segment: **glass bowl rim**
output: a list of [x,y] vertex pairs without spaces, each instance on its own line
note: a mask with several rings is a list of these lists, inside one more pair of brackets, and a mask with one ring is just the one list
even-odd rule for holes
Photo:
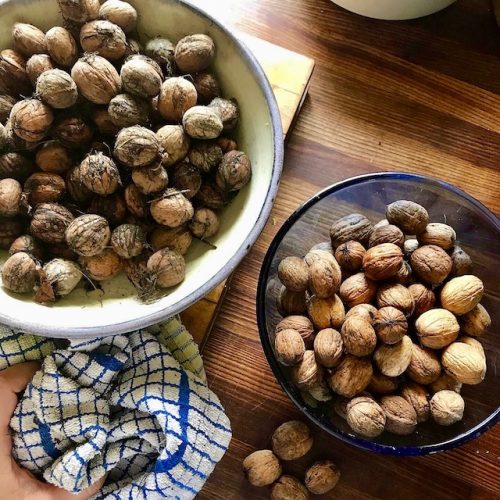
[[442,189],[451,191],[471,203],[487,219],[495,226],[496,230],[500,233],[500,220],[484,205],[470,195],[455,186],[444,181],[423,175],[401,172],[378,172],[352,177],[332,184],[311,197],[295,210],[282,225],[273,239],[265,255],[259,276],[256,301],[257,322],[261,343],[268,362],[276,379],[293,404],[310,420],[324,431],[333,436],[347,443],[366,450],[389,455],[408,456],[415,456],[431,454],[451,449],[478,437],[500,421],[500,406],[485,419],[474,427],[446,441],[434,444],[418,446],[396,446],[377,443],[327,426],[311,413],[307,407],[299,402],[292,393],[289,382],[282,377],[280,367],[275,357],[269,338],[266,325],[265,297],[270,267],[277,249],[290,229],[307,210],[329,195],[347,187],[363,183],[370,180],[405,180],[429,183]]

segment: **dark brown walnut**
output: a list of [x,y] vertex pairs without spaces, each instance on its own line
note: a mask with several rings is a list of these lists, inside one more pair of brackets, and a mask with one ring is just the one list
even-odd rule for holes
[[[0,95],[0,123],[4,123],[8,120],[12,107],[15,105],[16,101],[14,98],[8,95]],[[1,65],[1,60],[0,63]]]
[[388,224],[386,225],[380,226],[374,229],[370,236],[369,243],[369,247],[373,247],[385,243],[391,243],[401,247],[403,246],[405,238],[403,232],[396,226]]
[[455,277],[470,274],[472,274],[473,266],[472,260],[468,254],[459,246],[454,246],[452,250],[450,255],[452,262],[452,268],[449,276]]
[[21,53],[25,56],[29,57],[35,54],[46,53],[47,49],[45,33],[38,28],[30,24],[22,23],[14,23],[12,30],[12,41],[14,49]]
[[230,151],[233,151],[238,149],[238,145],[236,141],[227,137],[221,136],[217,139],[217,144],[221,149],[223,153],[224,154]]
[[203,104],[207,104],[217,97],[221,96],[221,90],[220,85],[214,75],[208,72],[201,72],[193,75],[193,83],[196,89],[198,96],[198,103]]
[[230,199],[229,193],[225,192],[218,187],[215,183],[208,181],[204,181],[197,194],[195,198],[201,205],[205,206],[214,210],[219,210],[225,207],[229,203]]
[[379,371],[384,375],[391,377],[397,377],[404,373],[410,363],[412,355],[412,341],[408,336],[404,336],[401,341],[393,345],[381,344],[376,350],[374,354],[373,359]]
[[316,362],[314,351],[310,350],[306,350],[301,361],[291,368],[291,377],[294,383],[301,389],[307,389],[323,383],[324,375],[324,368]]
[[180,226],[191,220],[194,214],[194,209],[190,201],[185,196],[175,189],[167,189],[160,198],[153,201],[150,205],[150,209],[151,215],[157,223],[172,228]]
[[98,131],[105,136],[116,136],[120,130],[120,128],[113,121],[109,113],[108,108],[96,108],[92,116],[92,119],[97,127]]
[[409,382],[404,384],[401,390],[401,395],[413,408],[416,414],[417,423],[422,423],[428,420],[430,415],[430,406],[429,402],[430,396],[426,389],[422,386],[413,382]]
[[116,61],[124,57],[126,49],[126,36],[122,29],[117,25],[106,20],[94,20],[83,25],[80,32],[80,44],[84,52],[89,53],[96,53],[110,61]]
[[390,306],[383,307],[376,312],[373,323],[373,326],[379,339],[386,344],[394,344],[400,341],[408,331],[408,324],[405,315],[397,308]]
[[146,195],[157,193],[164,190],[168,184],[169,178],[167,172],[160,162],[153,162],[152,164],[132,170],[132,181],[140,190],[140,191]]
[[441,374],[441,366],[440,361],[436,353],[429,349],[413,343],[412,350],[412,356],[406,372],[411,379],[418,384],[429,385],[438,379]]
[[452,248],[456,240],[456,234],[453,228],[447,224],[437,223],[429,223],[422,233],[418,234],[417,239],[420,245],[433,245],[438,246],[446,250]]
[[87,205],[91,199],[93,194],[85,185],[82,178],[81,171],[81,164],[79,164],[70,169],[66,176],[66,187],[69,194],[73,200],[75,202],[79,205]]
[[197,99],[197,93],[193,84],[187,79],[180,77],[172,77],[165,80],[162,85],[158,99],[158,110],[161,116],[166,120],[177,123],[181,122],[183,117],[187,111],[196,105]]
[[123,263],[120,257],[110,248],[106,248],[100,253],[93,256],[82,256],[78,259],[86,274],[91,280],[100,281],[104,281],[112,278],[118,274],[123,269]]
[[417,318],[422,314],[427,311],[433,308],[436,302],[436,298],[434,293],[431,289],[426,286],[422,284],[416,284],[409,285],[408,290],[413,298],[414,304],[414,310],[413,315]]
[[307,489],[298,479],[293,476],[287,475],[282,475],[272,487],[271,494],[271,500],[309,500],[309,493]]
[[62,243],[65,239],[65,232],[68,227],[74,218],[70,211],[61,205],[54,203],[44,203],[37,206],[33,215],[30,226],[30,231],[33,236],[47,243]]
[[71,222],[66,230],[65,235],[66,242],[71,249],[80,256],[93,256],[99,254],[107,247],[110,240],[111,232],[107,221],[102,216],[91,214],[87,214],[78,217]]
[[398,200],[388,205],[386,211],[386,217],[389,223],[397,226],[406,234],[413,235],[417,235],[424,231],[428,223],[429,217],[426,209],[420,205],[412,201],[404,200]]
[[286,329],[278,332],[275,337],[274,348],[277,361],[285,366],[294,366],[302,360],[305,352],[305,345],[300,333],[292,329]]
[[328,383],[333,392],[342,396],[349,398],[353,397],[365,390],[369,383],[373,374],[373,369],[370,359],[366,358],[361,358],[348,354],[328,377]]
[[277,295],[277,308],[280,314],[283,316],[302,314],[306,311],[306,296],[305,292],[294,292],[290,291],[283,285]]
[[354,316],[359,316],[366,320],[371,324],[373,324],[377,310],[373,305],[369,304],[358,304],[350,309],[346,314],[345,319]]
[[216,178],[216,183],[221,190],[225,191],[237,191],[242,189],[251,180],[252,169],[250,160],[244,152],[238,151],[231,151],[226,153],[217,169]]
[[181,71],[185,73],[196,73],[204,70],[208,68],[212,62],[215,56],[215,46],[213,41],[208,35],[202,34],[193,34],[183,38],[177,43],[174,55],[176,64]]
[[121,185],[120,173],[116,165],[113,160],[99,151],[98,153],[88,155],[81,163],[80,172],[82,182],[89,190],[99,195],[109,195],[114,193]]
[[346,418],[349,425],[354,432],[368,438],[373,438],[379,435],[384,431],[386,419],[385,413],[375,400],[369,397],[357,397],[348,402],[347,409]]
[[276,334],[283,330],[288,329],[292,329],[298,331],[304,341],[306,348],[311,349],[314,339],[314,328],[312,323],[310,319],[305,316],[292,315],[285,318],[278,323],[275,330]]
[[135,184],[129,184],[124,191],[124,197],[127,209],[131,214],[140,219],[144,218],[148,212],[148,206],[146,197]]
[[278,266],[278,276],[282,284],[288,289],[295,292],[304,292],[307,288],[310,276],[309,272],[309,268],[305,262],[299,257],[290,256],[283,259]]
[[418,248],[411,254],[410,263],[415,274],[423,281],[431,285],[439,285],[447,278],[451,271],[452,267],[452,260],[448,254],[440,247],[433,245],[426,245]]
[[369,384],[366,389],[370,393],[381,395],[389,394],[393,393],[397,390],[398,386],[398,379],[394,377],[389,377],[385,375],[378,373],[374,372],[371,379]]
[[164,153],[163,165],[167,167],[175,164],[186,158],[190,149],[191,141],[188,135],[184,131],[182,125],[166,125],[157,130],[157,136]]
[[460,324],[462,332],[468,335],[475,337],[482,336],[488,329],[491,325],[491,317],[485,308],[480,304],[479,304],[468,312],[460,317]]
[[341,334],[345,350],[350,354],[361,357],[363,356],[367,356],[373,352],[377,343],[377,337],[374,329],[368,321],[358,316],[352,316],[344,321],[341,330]]
[[357,305],[371,302],[376,295],[377,287],[376,283],[366,277],[365,273],[358,273],[346,279],[341,285],[339,291],[340,296],[346,305],[353,307]]
[[29,142],[38,142],[45,138],[49,131],[54,119],[54,115],[51,108],[38,99],[34,98],[30,98],[17,102],[11,110],[10,118],[13,132],[22,139]]
[[9,254],[12,255],[19,252],[24,252],[30,255],[39,261],[43,261],[45,256],[45,249],[41,243],[30,235],[22,235],[17,238],[11,245],[9,249]]
[[149,236],[149,242],[155,251],[168,247],[183,255],[187,252],[192,242],[192,234],[186,226],[181,226],[177,228],[170,228],[159,226],[153,230]]
[[22,219],[17,217],[12,217],[4,218],[0,217],[0,249],[8,249],[16,239],[24,233],[25,225]]
[[340,328],[345,319],[345,309],[343,303],[337,295],[334,295],[330,297],[322,299],[315,296],[309,297],[307,301],[307,311],[309,316],[315,327],[319,329],[330,328]]
[[151,256],[148,261],[147,266],[148,271],[154,276],[156,284],[160,288],[169,288],[177,285],[183,281],[185,277],[185,271],[186,267],[184,257],[173,250],[165,248],[158,251]]
[[337,262],[336,262],[334,258],[328,260],[324,259],[318,259],[310,265],[308,270],[309,280],[309,289],[317,298],[328,298],[337,292],[339,288],[341,280],[341,271]]
[[319,331],[314,340],[314,351],[318,363],[327,368],[332,368],[338,365],[342,357],[344,346],[341,335],[338,331],[331,328],[327,328]]
[[151,163],[158,158],[160,151],[160,146],[158,138],[154,132],[144,127],[138,126],[133,126],[121,130],[116,139],[114,150],[114,157],[127,167],[134,168],[142,167]]
[[385,429],[389,432],[400,435],[408,435],[414,432],[417,424],[417,415],[412,405],[405,399],[400,396],[390,395],[381,397],[380,404],[386,416],[386,424]]
[[11,217],[20,214],[22,199],[22,186],[17,180],[8,178],[0,180],[0,216],[5,217]]
[[224,155],[219,145],[210,141],[198,141],[193,146],[189,152],[189,161],[203,173],[208,173],[216,170],[222,161]]
[[339,245],[335,251],[335,258],[342,269],[348,272],[353,272],[358,271],[362,268],[363,260],[366,250],[361,243],[354,241],[349,241]]
[[280,461],[271,450],[258,450],[245,458],[243,462],[243,470],[246,478],[252,485],[260,487],[270,485],[276,481],[281,476],[282,468]]
[[28,254],[23,252],[19,252],[9,257],[3,265],[1,270],[2,286],[8,290],[17,293],[29,293],[33,291],[38,275],[38,265],[34,258]]
[[53,140],[43,144],[36,154],[36,163],[40,169],[47,173],[62,174],[67,171],[72,167],[74,162],[68,149],[63,146],[59,141]]
[[30,57],[26,63],[26,72],[33,87],[36,87],[37,80],[44,72],[55,69],[56,67],[54,62],[49,55],[43,54],[36,54]]
[[120,128],[124,128],[136,125],[140,125],[143,126],[148,124],[150,111],[150,107],[147,102],[130,94],[119,94],[110,101],[108,109],[109,116],[113,123],[115,125]]
[[141,98],[152,98],[160,94],[162,83],[163,73],[159,65],[155,61],[148,57],[140,54],[129,56],[121,68],[120,74],[123,89],[128,93],[135,95]]
[[69,31],[62,27],[52,27],[45,35],[47,46],[47,50],[51,58],[58,65],[67,68],[71,68],[78,58],[78,47],[74,38]]
[[170,173],[170,184],[181,192],[186,198],[190,199],[194,198],[201,188],[202,182],[202,178],[198,169],[189,163],[185,162],[181,162],[171,168]]
[[75,116],[71,116],[57,121],[51,132],[52,136],[60,141],[64,145],[70,148],[81,148],[92,140],[93,134],[93,130],[81,117]]
[[326,460],[324,461],[316,462],[308,468],[305,474],[305,485],[310,492],[316,495],[320,495],[325,494],[332,490],[337,484],[340,479],[340,471],[332,461]]
[[330,234],[333,248],[337,248],[339,245],[348,241],[358,241],[364,245],[368,243],[369,238],[373,229],[371,222],[364,216],[360,214],[351,214],[341,218],[331,225]]
[[238,122],[239,118],[239,109],[237,103],[235,99],[226,99],[219,97],[213,99],[209,106],[216,110],[219,115],[223,124],[223,130],[227,132],[233,130],[236,126]]
[[449,311],[440,308],[436,308],[425,312],[417,318],[415,325],[421,344],[432,349],[440,349],[447,346],[457,338],[460,328],[456,317]]
[[363,268],[366,275],[369,279],[376,280],[386,280],[396,275],[400,269],[403,262],[403,255],[402,251],[398,246],[391,243],[383,243],[368,249],[363,258]]
[[347,416],[347,406],[351,400],[351,398],[347,398],[342,396],[335,396],[334,401],[333,408],[336,414],[343,419],[346,420]]
[[21,154],[16,152],[0,154],[0,179],[11,178],[22,182],[35,171],[35,166],[31,160]]
[[284,423],[276,429],[272,436],[272,449],[276,456],[285,461],[296,460],[307,454],[312,447],[313,443],[313,439],[309,427],[301,421],[293,420]]
[[402,311],[406,317],[410,317],[412,315],[414,308],[414,304],[413,297],[407,288],[402,285],[387,283],[379,287],[377,291],[377,304],[379,308],[391,306]]
[[210,209],[206,208],[196,208],[192,221],[189,224],[189,228],[195,237],[204,240],[211,238],[218,233],[220,225],[219,219],[216,213]]
[[28,200],[31,205],[37,205],[41,203],[45,203],[56,202],[60,200],[66,191],[66,185],[64,179],[59,175],[51,173],[41,172],[37,172],[32,175],[25,181],[24,188],[25,193],[28,195]]
[[26,69],[26,61],[20,53],[10,49],[5,49],[0,52],[0,94],[10,95],[14,97],[30,95],[32,88]]

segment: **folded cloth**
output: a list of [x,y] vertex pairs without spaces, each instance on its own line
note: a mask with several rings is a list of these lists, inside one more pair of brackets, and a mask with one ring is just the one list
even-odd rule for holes
[[11,420],[13,435],[13,454],[19,464],[50,483],[75,493],[81,491],[107,474],[104,486],[93,499],[119,499],[194,498],[226,450],[231,438],[230,423],[216,395],[208,389],[199,351],[191,336],[176,319],[171,319],[150,329],[88,341],[76,340],[61,346],[59,341],[39,337],[0,326],[0,369],[26,361],[41,360],[42,366],[26,389]]

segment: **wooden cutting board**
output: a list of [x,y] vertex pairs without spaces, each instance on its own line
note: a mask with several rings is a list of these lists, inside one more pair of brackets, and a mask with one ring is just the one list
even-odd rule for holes
[[[306,96],[314,67],[314,61],[307,57],[246,34],[240,34],[239,38],[251,49],[263,68],[271,84],[276,97],[281,114],[283,130],[285,138],[292,127],[295,119],[299,112]],[[198,345],[203,346],[212,328],[229,283],[230,278],[226,282],[222,283],[204,298],[196,303],[181,314],[181,319],[186,327],[192,334]]]

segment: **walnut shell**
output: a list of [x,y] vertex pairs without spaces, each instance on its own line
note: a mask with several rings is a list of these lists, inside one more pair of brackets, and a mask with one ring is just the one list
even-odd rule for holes
[[452,251],[450,255],[452,262],[452,268],[450,274],[452,277],[460,276],[472,273],[473,265],[472,260],[468,254],[459,246],[454,246]]
[[415,326],[421,342],[424,346],[434,349],[440,349],[452,343],[457,338],[459,330],[459,325],[454,315],[446,309],[432,309],[422,314],[416,321]]
[[333,257],[332,260],[320,259],[312,263],[308,269],[309,279],[309,289],[317,298],[328,298],[337,292],[341,281],[341,269]]
[[114,150],[114,156],[122,163],[126,166],[132,168],[136,168],[145,166],[153,162],[158,158],[160,151],[160,146],[158,138],[154,132],[144,127],[138,126],[133,126],[121,130],[116,139]]
[[426,389],[422,386],[413,382],[409,382],[402,387],[401,392],[401,396],[412,406],[415,411],[417,419],[417,423],[423,423],[429,419],[430,413],[429,395]]
[[169,180],[168,175],[164,167],[159,162],[157,163],[153,162],[152,164],[132,170],[132,181],[139,189],[145,195],[157,193],[165,189]]
[[294,383],[301,389],[307,389],[323,382],[324,369],[317,363],[315,356],[314,351],[310,350],[306,350],[301,361],[292,367],[291,372],[291,376]]
[[35,54],[46,53],[47,49],[45,33],[38,28],[30,24],[20,23],[14,23],[12,30],[12,42],[15,50],[21,53],[25,56],[29,57]]
[[485,308],[480,304],[478,305],[459,318],[462,331],[466,334],[475,337],[483,335],[491,325],[491,319],[489,314]]
[[19,252],[23,252],[27,253],[35,258],[40,261],[44,260],[45,253],[45,249],[43,245],[37,240],[30,235],[23,235],[15,239],[9,248],[9,256]]
[[192,237],[191,233],[187,227],[183,226],[175,228],[169,228],[160,226],[155,228],[149,237],[149,241],[152,246],[154,251],[157,251],[163,248],[167,247],[183,255],[187,252],[192,242]]
[[419,234],[417,238],[420,245],[434,245],[442,248],[446,250],[450,249],[454,245],[456,238],[456,234],[453,228],[447,224],[437,223],[429,223],[423,232]]
[[347,422],[353,431],[365,437],[372,438],[379,436],[384,431],[386,420],[385,414],[381,407],[371,398],[367,397],[356,397],[349,402],[347,406]]
[[53,140],[54,141],[49,141],[42,145],[36,154],[36,165],[43,171],[49,173],[62,174],[70,169],[73,165],[73,160],[68,149],[63,146],[59,141]]
[[84,52],[89,53],[96,53],[110,61],[115,61],[123,58],[126,51],[126,36],[122,29],[117,25],[106,20],[94,20],[83,25],[80,32],[80,44]]
[[[183,160],[188,154],[191,142],[190,138],[184,131],[183,127],[180,125],[165,125],[159,129],[156,133],[161,147],[166,154],[166,158],[163,162],[163,165],[167,167]],[[222,158],[222,152],[221,154],[221,160]]]
[[184,113],[182,121],[184,129],[189,136],[195,139],[215,139],[220,135],[223,129],[223,125],[221,119],[214,109],[203,106],[195,106],[190,108]]
[[330,235],[332,243],[332,247],[336,249],[339,245],[348,241],[358,241],[364,245],[368,243],[369,238],[373,229],[371,222],[364,216],[360,214],[350,214],[339,219],[330,227]]
[[173,250],[165,248],[156,252],[148,259],[147,266],[148,271],[155,277],[157,286],[161,288],[169,288],[177,285],[183,281],[185,277],[185,270],[186,266],[183,256]]
[[111,248],[106,248],[99,254],[91,256],[81,256],[79,260],[80,263],[84,269],[87,276],[91,279],[97,281],[102,281],[110,279],[119,273],[122,269],[122,261],[118,255]]
[[373,358],[374,361],[381,373],[390,377],[396,377],[405,372],[411,362],[412,354],[412,341],[408,336],[404,336],[401,341],[393,345],[382,345],[376,349]]
[[47,263],[43,268],[46,279],[53,289],[55,294],[59,297],[69,295],[76,287],[82,279],[83,274],[78,264],[69,260],[67,260],[56,258]]
[[0,217],[0,249],[8,249],[11,245],[17,238],[23,234],[25,227],[24,221],[22,219],[15,217],[4,218]]
[[194,214],[194,209],[191,203],[186,197],[175,190],[169,189],[165,191],[162,197],[152,202],[150,206],[151,215],[157,223],[173,228],[178,227],[184,224],[192,218]]
[[405,261],[404,260],[399,270],[394,277],[394,280],[398,283],[406,286],[410,284],[413,280],[411,266]]
[[349,307],[353,307],[357,305],[371,302],[376,294],[377,286],[375,282],[367,278],[366,273],[358,273],[346,279],[341,285],[339,290],[339,294],[342,299]]
[[377,291],[377,304],[379,308],[391,306],[402,311],[407,318],[412,315],[414,308],[414,304],[413,297],[407,288],[400,284],[390,284],[385,284],[379,287]]
[[429,386],[432,392],[435,393],[442,390],[452,390],[456,392],[460,392],[463,384],[459,382],[453,377],[444,371],[441,376],[434,382]]
[[216,235],[219,229],[220,224],[219,219],[216,213],[210,209],[206,208],[200,208],[196,209],[192,220],[189,225],[189,227],[194,236],[202,240],[205,240]]
[[405,234],[416,235],[424,231],[428,223],[429,217],[426,209],[420,205],[412,201],[402,200],[398,200],[388,205],[386,211],[386,217],[390,224],[398,226]]
[[276,335],[274,346],[277,360],[282,364],[286,366],[293,366],[300,362],[303,358],[305,351],[305,345],[300,333],[292,329],[280,330]]
[[51,108],[36,98],[31,98],[20,101],[14,105],[11,111],[10,118],[13,132],[22,139],[29,142],[34,142],[41,141],[48,133],[54,119],[54,115]]
[[198,141],[193,146],[189,152],[189,161],[203,173],[209,173],[217,169],[222,161],[224,155],[219,145],[210,141]]
[[250,160],[244,152],[238,151],[231,151],[225,154],[219,166],[218,166],[215,179],[219,188],[226,192],[237,191],[241,190],[244,186],[250,182],[252,172],[252,168]]
[[348,354],[328,377],[328,383],[333,392],[340,395],[348,398],[352,398],[364,390],[370,382],[373,372],[371,361],[367,358],[361,358]]
[[484,354],[478,351],[475,347],[463,342],[454,342],[447,347],[443,352],[441,361],[445,371],[461,383],[474,385],[481,383],[484,379],[486,372],[486,362]]
[[[197,93],[193,84],[187,79],[180,77],[168,78],[163,82],[158,100],[158,110],[162,117],[166,120],[174,122],[180,122],[187,111],[195,106],[197,101]],[[203,121],[199,123],[205,123]]]
[[406,372],[413,381],[423,385],[428,385],[436,381],[441,374],[441,366],[440,361],[435,352],[427,348],[423,348],[416,344],[412,344],[412,353],[411,360]]
[[50,243],[60,243],[64,241],[65,237],[65,232],[67,228],[73,220],[73,216],[70,211],[61,205],[54,203],[43,203],[36,207],[30,226],[30,231],[32,235],[45,242]]
[[422,284],[417,283],[409,286],[408,289],[413,299],[414,303],[414,309],[413,313],[414,317],[418,317],[425,312],[433,308],[436,302],[436,298],[434,292],[429,288]]
[[99,17],[117,25],[127,34],[135,30],[137,22],[137,12],[135,8],[127,2],[119,0],[106,0],[101,6],[99,10]]
[[333,295],[333,296],[323,299],[313,296],[307,300],[307,308],[308,314],[315,327],[319,329],[330,328],[339,328],[343,323],[345,316],[345,311],[343,303],[337,295]]
[[233,130],[236,126],[238,122],[239,118],[239,108],[237,103],[235,99],[226,99],[219,97],[217,97],[210,102],[209,107],[214,108],[217,112],[222,120],[223,126],[224,131],[229,131]]
[[425,245],[417,249],[412,253],[410,258],[412,269],[423,281],[432,285],[439,285],[447,278],[452,268],[452,261],[449,255],[440,247],[433,245]]
[[99,151],[98,153],[88,155],[82,162],[80,166],[80,174],[82,182],[88,190],[100,195],[109,195],[114,193],[121,185],[120,173],[116,165],[113,160]]
[[396,245],[399,247],[403,247],[405,239],[403,232],[396,226],[389,224],[377,227],[373,231],[370,236],[369,243],[369,247],[373,247],[385,243],[391,243]]
[[22,252],[18,252],[8,258],[3,265],[1,269],[2,286],[7,289],[15,293],[29,293],[33,291],[38,275],[38,266],[35,260],[29,254]]
[[214,182],[207,181],[205,180],[202,184],[195,198],[201,205],[205,206],[214,210],[220,210],[229,203],[230,199],[229,195],[218,187]]
[[16,215],[20,212],[22,197],[22,186],[17,180],[8,178],[0,180],[0,216],[7,217],[11,217]]
[[282,475],[273,486],[271,492],[271,500],[309,500],[309,493],[306,487],[295,477],[288,475]]
[[15,105],[16,101],[14,98],[8,95],[0,95],[0,123],[4,124],[8,120],[12,107]]
[[376,280],[384,280],[395,276],[400,269],[403,262],[403,255],[402,251],[398,246],[391,243],[383,243],[368,249],[363,259],[363,268],[366,275],[369,279]]
[[171,185],[183,193],[186,198],[191,199],[196,196],[201,188],[203,180],[198,169],[189,163],[185,162],[181,162],[174,166],[170,173]]
[[143,100],[130,94],[119,94],[112,98],[109,104],[108,111],[109,117],[115,126],[119,128],[124,128],[136,125],[147,125],[149,120],[150,108],[149,104]]
[[43,54],[36,54],[29,58],[26,64],[26,72],[33,87],[36,87],[37,79],[46,71],[56,69],[55,63],[49,55]]
[[443,390],[435,393],[430,402],[430,408],[432,417],[437,424],[445,426],[451,425],[461,420],[462,420],[465,407],[465,403],[461,395],[453,391]]
[[110,240],[111,233],[107,220],[98,215],[87,214],[76,218],[69,225],[65,233],[66,242],[71,249],[78,254],[84,256],[93,256],[101,253],[106,247]]
[[60,176],[56,174],[41,172],[37,172],[29,177],[25,182],[24,186],[24,190],[28,197],[29,203],[34,206],[43,203],[58,202],[66,191],[66,187],[64,179]]
[[96,19],[99,15],[100,4],[99,0],[58,0],[58,5],[64,19],[78,23],[84,23]]
[[276,456],[285,461],[296,460],[302,457],[312,448],[313,440],[309,427],[301,421],[294,420],[283,423],[276,429],[272,436],[272,449]]
[[157,37],[148,41],[145,47],[145,54],[159,64],[164,70],[166,76],[173,76],[175,62],[174,57],[175,46],[171,41],[165,38]]
[[206,72],[200,72],[193,76],[193,83],[196,89],[198,96],[198,102],[202,104],[207,104],[217,97],[220,97],[221,93],[221,88],[219,83],[213,74]]
[[304,292],[307,288],[309,280],[309,269],[306,263],[299,257],[290,256],[283,259],[278,266],[278,276],[282,284],[292,291],[297,292]]
[[301,336],[307,348],[311,347],[314,340],[314,328],[312,322],[305,316],[293,315],[287,317],[280,321],[276,327],[275,333],[278,334],[281,330],[291,329],[296,330]]
[[374,320],[377,310],[373,305],[369,304],[358,304],[349,310],[346,314],[345,319],[354,316],[359,316],[366,320],[372,325]]
[[305,474],[305,485],[310,492],[316,495],[321,495],[329,492],[336,486],[340,478],[340,471],[332,461],[326,460],[324,461],[316,462],[308,468]]
[[215,46],[213,41],[208,35],[202,34],[193,34],[182,38],[177,44],[175,50],[175,61],[179,69],[185,73],[196,73],[204,70],[208,68],[212,62],[215,56]]
[[143,252],[146,241],[146,236],[143,229],[140,226],[131,224],[123,224],[114,229],[111,236],[111,244],[114,251],[122,258],[129,259],[138,256]]
[[243,462],[243,470],[248,481],[255,486],[266,486],[275,482],[280,476],[282,472],[282,468],[280,462],[271,450],[259,450],[246,457]]
[[63,145],[69,147],[67,148],[79,149],[91,141],[93,134],[93,129],[81,118],[77,116],[71,116],[57,121],[52,130],[53,137],[59,140]]
[[338,331],[331,328],[327,328],[319,331],[314,340],[314,350],[317,362],[327,368],[332,368],[338,365],[342,357],[344,344],[343,343],[341,334]]
[[356,241],[347,241],[347,242],[340,244],[335,251],[335,258],[342,269],[348,272],[353,272],[358,271],[362,268],[363,260],[366,251],[362,244]]
[[5,49],[0,52],[0,94],[6,94],[15,97],[29,95],[32,91],[32,87],[26,69],[26,62],[20,53],[9,49]]
[[0,178],[11,178],[22,182],[35,171],[35,166],[28,158],[18,153],[12,153],[0,154]]
[[311,248],[311,250],[305,255],[304,260],[309,267],[315,262],[319,260],[325,260],[329,262],[335,267],[335,259],[330,249],[318,248],[314,248],[319,246],[317,244],[315,247]]
[[464,275],[452,279],[445,284],[441,291],[440,296],[442,307],[458,315],[462,315],[467,313],[473,309],[481,300],[484,292],[484,286],[481,280],[475,276],[471,275]]
[[147,213],[147,200],[145,196],[139,189],[135,184],[129,184],[124,191],[124,195],[125,201],[127,208],[132,215],[141,219],[145,217]]
[[[120,76],[124,90],[129,93],[141,98],[154,97],[160,94],[162,86],[163,73],[159,65],[153,60],[143,55],[137,54],[129,57],[120,69]],[[160,97],[158,103],[158,109],[160,106]]]
[[78,48],[75,40],[69,31],[62,27],[52,27],[45,35],[47,50],[51,58],[57,65],[68,68],[72,67],[78,58]]
[[400,435],[408,435],[413,433],[417,424],[417,415],[412,405],[406,400],[400,396],[390,395],[381,397],[380,405],[382,408],[386,415],[386,424],[385,429],[389,432]]
[[376,347],[377,337],[371,323],[359,316],[352,316],[344,321],[341,329],[341,333],[344,346],[347,352],[356,356],[366,356],[372,353]]
[[306,294],[303,292],[294,292],[290,291],[284,286],[282,286],[277,296],[277,308],[279,312],[282,316],[286,316],[292,314],[303,314],[306,310]]
[[373,326],[378,337],[384,344],[394,344],[400,341],[406,334],[408,330],[408,324],[404,314],[398,309],[391,306],[383,307],[376,312],[373,322]]
[[398,387],[398,379],[393,377],[388,377],[382,374],[374,372],[370,381],[369,385],[367,386],[367,390],[369,393],[380,394],[382,395],[394,393]]
[[78,92],[76,84],[67,72],[57,69],[52,69],[41,74],[37,80],[36,87],[36,92],[45,103],[56,109],[65,109],[74,105],[78,98]]

